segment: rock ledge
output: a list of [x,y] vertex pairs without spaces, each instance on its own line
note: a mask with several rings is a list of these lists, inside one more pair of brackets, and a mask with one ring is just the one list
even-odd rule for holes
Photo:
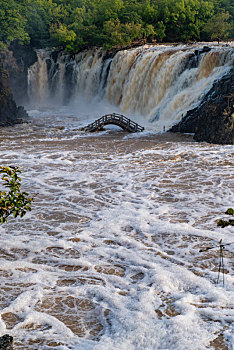
[[176,125],[172,127],[169,131],[187,133],[194,133],[194,139],[200,142],[204,141],[209,143],[222,144],[234,144],[234,68],[232,68],[230,72],[219,81],[215,82],[212,88],[204,98],[202,104],[196,108],[187,112],[186,116]]

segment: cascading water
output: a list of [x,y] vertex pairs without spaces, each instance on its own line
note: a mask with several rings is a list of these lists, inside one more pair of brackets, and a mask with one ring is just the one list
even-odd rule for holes
[[30,99],[34,103],[42,105],[54,103],[55,101],[63,104],[80,97],[84,98],[87,101],[102,93],[104,89],[103,80],[106,80],[105,71],[111,60],[104,60],[102,50],[94,50],[84,51],[72,57],[70,55],[63,53],[55,54],[51,51],[37,50],[38,60],[28,71],[28,91]]
[[56,54],[52,52],[38,50],[38,61],[29,69],[28,78],[29,95],[31,100],[39,104],[53,103],[57,100],[61,103],[72,103],[78,100],[87,103],[94,101],[108,102],[127,116],[143,117],[146,122],[151,123],[152,128],[158,130],[167,129],[181,120],[187,111],[199,105],[215,81],[223,77],[233,67],[234,52],[232,47],[215,47],[205,48],[194,46],[189,47],[183,46],[178,47],[168,46],[145,46],[118,52],[110,59],[106,52],[101,49],[96,49],[84,51],[74,56],[63,53]]

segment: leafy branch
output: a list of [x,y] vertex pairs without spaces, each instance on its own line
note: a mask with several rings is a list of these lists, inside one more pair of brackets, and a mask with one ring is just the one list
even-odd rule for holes
[[[227,220],[229,221],[221,219],[217,222],[217,226],[219,226],[223,228],[230,225],[233,226],[234,226],[234,218],[231,219]],[[230,208],[224,213],[230,215],[234,215],[234,209],[232,208]]]
[[5,223],[10,215],[13,215],[14,218],[18,217],[18,216],[22,218],[26,213],[27,211],[31,211],[31,204],[33,200],[27,192],[22,192],[20,188],[21,186],[21,179],[19,175],[21,171],[19,167],[10,166],[6,167],[0,166],[0,174],[2,174],[1,178],[3,182],[3,186],[8,188],[10,190],[6,191],[0,192],[0,219],[2,224]]

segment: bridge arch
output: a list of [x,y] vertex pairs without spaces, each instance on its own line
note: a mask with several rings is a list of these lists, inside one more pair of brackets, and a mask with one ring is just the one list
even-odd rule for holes
[[93,132],[102,130],[104,126],[109,124],[116,125],[129,132],[142,132],[145,128],[141,126],[123,115],[115,113],[111,113],[113,114],[108,114],[103,116],[92,123],[83,128],[84,131]]

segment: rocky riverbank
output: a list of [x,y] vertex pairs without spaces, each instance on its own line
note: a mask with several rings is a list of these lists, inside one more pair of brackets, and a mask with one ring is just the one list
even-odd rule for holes
[[189,111],[179,123],[171,128],[170,131],[175,132],[190,133],[194,133],[194,139],[200,142],[204,141],[206,142],[220,144],[234,144],[234,68],[229,73],[220,80],[215,82],[211,90],[205,97],[202,104],[196,108]]

